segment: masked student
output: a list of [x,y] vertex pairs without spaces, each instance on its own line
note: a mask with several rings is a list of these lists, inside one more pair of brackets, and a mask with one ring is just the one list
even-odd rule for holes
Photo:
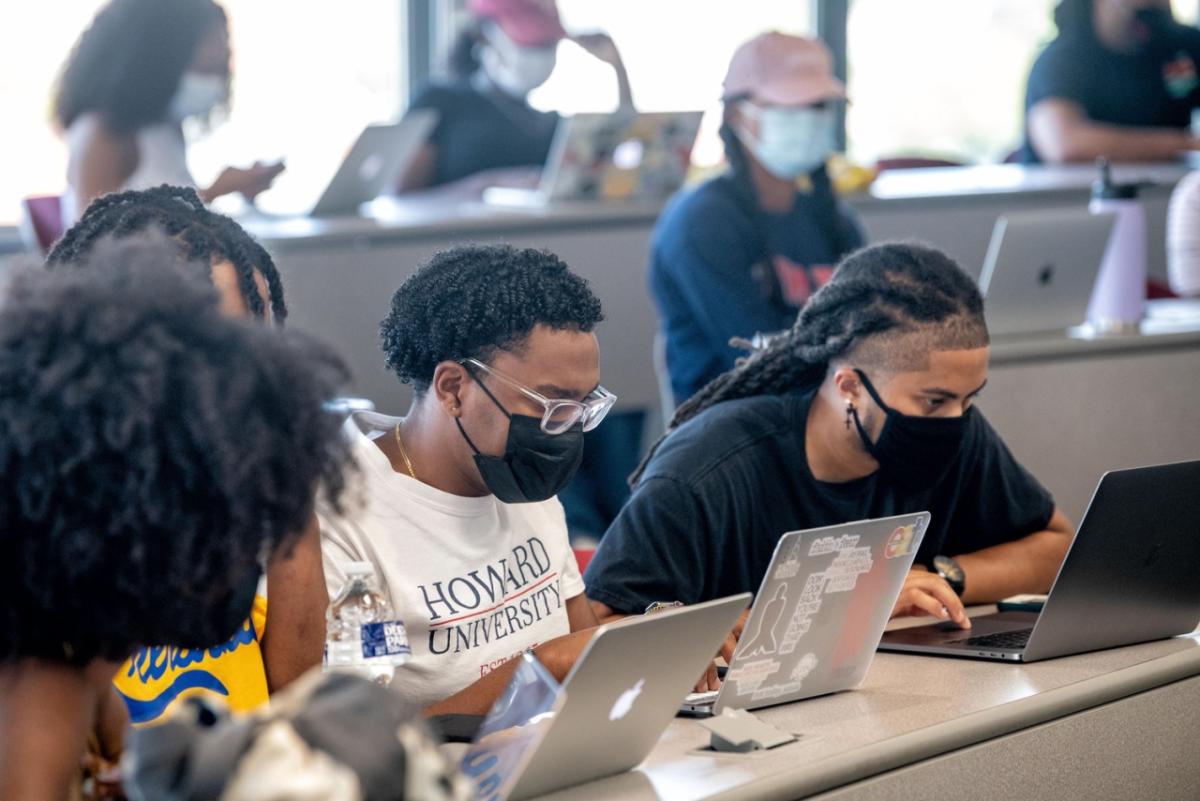
[[554,112],[540,112],[529,105],[528,95],[550,78],[556,64],[558,42],[568,38],[616,72],[620,108],[632,108],[630,85],[625,67],[612,39],[602,32],[569,36],[563,28],[554,0],[469,0],[470,22],[460,31],[449,58],[451,80],[431,84],[417,94],[409,110],[432,109],[439,114],[437,125],[426,143],[407,168],[398,187],[402,192],[447,184],[489,169],[520,167],[540,167],[545,163],[560,116]]
[[[183,120],[208,118],[230,100],[231,60],[227,19],[224,10],[211,0],[109,0],[80,37],[64,67],[55,98],[55,116],[66,136],[69,150],[68,189],[63,198],[63,219],[69,226],[94,198],[115,191],[150,188],[163,184],[196,186],[187,164]],[[235,192],[251,199],[268,188],[284,166],[257,163],[247,169],[227,167],[210,186],[198,190],[205,202]]]
[[987,381],[989,350],[982,299],[973,281],[949,257],[925,245],[894,243],[865,248],[845,258],[829,283],[811,298],[793,328],[713,381],[679,408],[667,434],[642,466],[631,500],[605,536],[587,572],[587,589],[600,617],[638,613],[659,602],[695,603],[739,592],[756,592],[780,536],[790,531],[926,510],[933,516],[893,614],[931,614],[969,626],[962,604],[988,603],[1015,593],[1048,591],[1073,533],[1048,492],[1016,460],[974,404]]
[[[266,582],[254,596],[254,603],[241,628],[222,647],[182,658],[165,643],[144,643],[116,675],[115,684],[134,724],[154,724],[170,713],[181,696],[199,694],[213,696],[239,713],[265,705],[269,696],[321,661],[324,644],[324,614],[328,601],[325,593],[319,532],[314,516],[299,530],[288,548],[277,553],[266,563]],[[153,189],[110,194],[96,201],[56,245],[48,258],[48,266],[56,271],[87,265],[92,253],[109,238],[123,239],[156,231],[168,235],[176,250],[170,261],[187,265],[216,287],[222,313],[281,327],[288,314],[280,276],[269,254],[232,219],[209,211],[193,189],[163,186]]]
[[403,418],[370,412],[353,413],[345,427],[362,474],[365,505],[352,516],[321,516],[326,576],[331,597],[345,583],[344,562],[370,561],[380,587],[406,625],[413,655],[392,680],[392,688],[429,713],[485,713],[509,679],[506,661],[530,648],[561,679],[595,623],[568,539],[563,510],[555,495],[571,478],[583,455],[583,432],[596,429],[616,400],[599,383],[599,349],[593,329],[602,318],[600,303],[584,281],[551,253],[505,246],[463,246],[437,254],[400,286],[380,330],[386,366],[415,392],[408,414]]
[[831,56],[821,41],[768,32],[740,46],[733,56],[724,83],[724,116],[721,132],[730,168],[724,173],[675,197],[664,211],[653,235],[649,282],[659,316],[671,386],[676,404],[684,401],[712,379],[732,367],[739,352],[729,340],[786,330],[810,295],[827,281],[838,259],[864,242],[851,210],[836,201],[824,164],[835,148],[836,104],[844,97],[844,86],[833,76]]
[[71,795],[93,719],[122,663],[142,646],[164,645],[160,667],[220,648],[243,627],[266,561],[292,547],[311,516],[318,487],[324,488],[326,502],[337,505],[350,461],[337,419],[322,408],[346,379],[345,369],[327,349],[225,316],[210,282],[188,275],[173,242],[138,238],[97,246],[81,268],[31,272],[14,280],[0,309],[0,797],[33,801],[62,801]]
[[1025,103],[1026,117],[1022,160],[1027,163],[1089,162],[1102,155],[1112,161],[1175,161],[1182,152],[1200,148],[1200,141],[1190,129],[1192,111],[1200,104],[1200,30],[1174,21],[1169,0],[1061,0],[1054,12],[1059,34],[1036,59],[1028,78]]

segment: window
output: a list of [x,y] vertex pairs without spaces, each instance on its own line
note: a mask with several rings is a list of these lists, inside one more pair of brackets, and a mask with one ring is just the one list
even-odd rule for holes
[[[218,0],[229,14],[235,65],[234,101],[230,118],[210,132],[189,131],[189,162],[198,181],[205,185],[227,164],[245,165],[257,160],[286,158],[289,167],[263,205],[280,204],[283,194],[312,201],[362,127],[369,122],[394,118],[403,102],[403,4],[398,0],[343,0],[335,5],[267,0]],[[44,3],[2,4],[0,14],[0,93],[5,124],[0,159],[0,226],[14,223],[18,218],[22,196],[60,193],[65,189],[67,153],[50,115],[54,83],[72,45],[104,2],[97,0],[56,0]]]
[[[813,36],[813,3],[800,0],[743,0],[734,6],[714,0],[607,0],[558,0],[565,29],[574,33],[601,31],[611,34],[628,69],[635,105],[643,111],[702,110],[706,112],[692,160],[701,165],[715,164],[723,157],[719,137],[721,84],[730,58],[738,45],[765,31],[773,30]],[[617,89],[612,70],[572,43],[564,42],[559,49],[559,64],[550,80],[531,95],[532,105],[567,113],[613,110],[617,105]]]
[[[849,97],[846,122],[849,156],[858,163],[873,163],[882,156],[917,155],[970,163],[1001,161],[1020,145],[1023,131],[1025,83],[1036,55],[1056,34],[1052,13],[1058,0],[852,0],[847,21]],[[1178,20],[1195,25],[1199,0],[1173,0],[1173,10]]]

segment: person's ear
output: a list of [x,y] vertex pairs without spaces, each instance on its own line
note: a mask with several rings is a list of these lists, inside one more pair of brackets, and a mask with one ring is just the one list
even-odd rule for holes
[[748,101],[744,100],[739,100],[729,104],[726,115],[726,120],[732,130],[741,138],[744,131],[755,138],[760,133],[758,120],[746,111],[745,106]]
[[457,417],[461,416],[462,402],[462,394],[471,379],[465,368],[457,362],[446,361],[439,363],[436,367],[431,385],[431,389],[438,405],[450,416]]
[[851,404],[858,407],[864,392],[861,380],[853,367],[843,366],[836,369],[833,378],[835,388],[840,399],[845,403]]

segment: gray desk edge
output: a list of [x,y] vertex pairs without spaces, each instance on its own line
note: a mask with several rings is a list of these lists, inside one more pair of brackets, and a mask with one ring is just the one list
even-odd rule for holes
[[1200,674],[1200,648],[1184,651],[954,719],[831,757],[816,763],[803,775],[784,773],[771,775],[715,795],[710,798],[732,801],[736,799],[796,799],[858,782],[888,771],[1093,708]]

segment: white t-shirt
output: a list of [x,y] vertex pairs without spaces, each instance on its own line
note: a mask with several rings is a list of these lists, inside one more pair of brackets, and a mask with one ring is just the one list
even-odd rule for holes
[[411,661],[397,671],[391,688],[423,707],[456,693],[522,651],[570,632],[565,602],[585,590],[569,541],[564,512],[556,498],[540,503],[506,504],[493,497],[463,497],[447,493],[395,471],[373,439],[391,432],[401,419],[371,412],[356,412],[344,424],[361,472],[361,503],[341,517],[319,512],[326,579],[331,598],[342,588],[346,577],[341,565],[351,560],[372,562],[380,587],[405,625],[413,654]]

